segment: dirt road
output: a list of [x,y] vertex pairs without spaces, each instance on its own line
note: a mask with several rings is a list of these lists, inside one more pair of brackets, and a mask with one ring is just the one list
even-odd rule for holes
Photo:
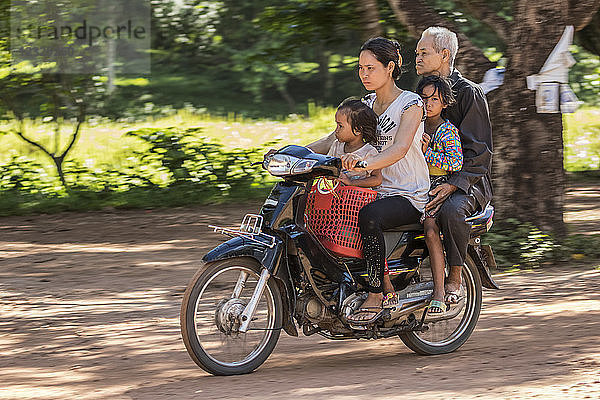
[[[161,211],[112,212],[0,218],[0,398],[5,399],[293,399],[508,398],[600,398],[600,271],[592,266],[548,269],[543,271],[495,275],[503,290],[484,292],[484,307],[475,333],[457,353],[433,357],[415,356],[398,340],[330,342],[318,336],[291,338],[283,333],[278,346],[267,362],[252,375],[232,377],[212,377],[200,370],[187,355],[179,331],[178,314],[183,291],[206,251],[224,238],[208,232],[207,223],[232,225],[247,211],[255,211],[257,204],[242,207],[229,206]],[[591,220],[600,213],[582,205]],[[582,212],[577,206],[568,212]]]

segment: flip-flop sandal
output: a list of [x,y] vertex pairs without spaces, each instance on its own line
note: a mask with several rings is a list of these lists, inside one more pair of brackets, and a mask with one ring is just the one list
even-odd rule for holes
[[463,288],[462,283],[459,289],[458,289],[451,291],[447,291],[445,297],[445,302],[449,304],[458,304],[462,298],[463,296]]
[[393,292],[392,292],[385,294],[383,299],[382,306],[384,308],[391,308],[396,307],[399,303],[399,299],[397,293]]
[[443,302],[436,300],[431,300],[429,304],[427,309],[427,313],[433,315],[439,315],[443,314],[449,310],[450,306],[447,304]]
[[[367,307],[363,308],[360,308],[350,315],[347,319],[350,324],[357,325],[368,325],[373,323],[379,319],[383,315],[384,309],[379,307]],[[356,317],[365,313],[376,314],[370,318],[366,319],[357,320],[351,317]]]

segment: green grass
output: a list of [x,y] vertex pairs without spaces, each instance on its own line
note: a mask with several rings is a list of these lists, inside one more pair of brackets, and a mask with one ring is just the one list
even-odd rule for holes
[[[148,161],[140,162],[139,153],[148,154],[149,144],[135,137],[128,136],[127,132],[147,128],[158,130],[173,127],[182,132],[189,128],[202,128],[194,131],[195,140],[221,143],[226,149],[242,149],[263,148],[268,142],[273,147],[281,147],[288,144],[306,144],[327,134],[334,128],[333,114],[335,110],[331,108],[320,108],[309,104],[308,117],[290,115],[283,120],[249,119],[232,113],[224,117],[216,117],[191,108],[176,111],[171,115],[132,123],[90,118],[82,127],[80,137],[70,153],[65,166],[69,168],[80,166],[88,171],[79,176],[69,174],[66,179],[72,185],[77,183],[78,187],[67,193],[58,180],[51,160],[39,150],[23,141],[13,133],[0,134],[0,167],[11,165],[12,174],[4,177],[4,185],[15,179],[24,183],[26,190],[17,192],[6,190],[0,192],[0,215],[22,214],[74,210],[80,211],[100,209],[104,207],[125,208],[168,207],[190,204],[202,204],[265,197],[276,178],[268,178],[248,186],[238,187],[232,182],[211,182],[209,187],[191,183],[180,186],[167,186],[170,174],[159,163]],[[52,152],[57,147],[55,125],[38,120],[26,120],[25,125],[26,136],[41,143]],[[132,165],[136,166],[136,171],[153,180],[158,186],[131,188],[126,181],[106,171],[132,172]],[[58,148],[65,148],[73,128],[72,124],[64,122],[59,136]],[[0,126],[0,132],[8,132],[15,127],[14,122],[7,122]],[[226,183],[234,185],[229,189],[218,188]],[[107,183],[113,189],[106,190]]]
[[[335,127],[333,116],[335,110],[331,108],[320,108],[309,105],[309,117],[290,116],[282,120],[261,120],[247,119],[234,114],[224,117],[215,117],[208,114],[179,109],[174,115],[158,118],[150,118],[145,121],[132,123],[92,119],[82,126],[80,136],[75,146],[70,153],[69,159],[76,159],[89,168],[102,165],[110,165],[117,169],[124,164],[124,158],[133,150],[144,151],[145,145],[134,138],[124,135],[129,131],[145,128],[159,128],[176,127],[182,129],[196,127],[202,127],[201,135],[218,142],[229,148],[241,148],[262,147],[265,143],[276,142],[281,146],[288,144],[307,144],[331,132]],[[0,145],[3,150],[0,154],[0,164],[6,163],[13,155],[21,155],[37,161],[46,166],[51,166],[50,161],[39,150],[24,142],[14,134],[9,133],[0,137]],[[26,136],[42,143],[52,151],[56,148],[54,138],[54,126],[38,120],[28,120],[25,125]],[[71,124],[66,123],[61,130],[60,141],[60,149],[65,147],[73,128]],[[0,130],[5,132],[16,127],[11,123],[0,125]]]
[[570,172],[596,170],[600,170],[600,107],[593,108],[585,107],[572,114],[567,114],[563,117],[564,125],[564,161],[565,169]]
[[[68,158],[96,174],[95,180],[105,175],[103,171],[125,169],[132,166],[132,153],[148,151],[148,144],[138,139],[126,135],[127,132],[144,128],[162,128],[175,127],[182,131],[188,128],[201,128],[196,135],[221,144],[228,149],[247,149],[264,147],[266,143],[271,143],[271,147],[281,147],[287,144],[307,144],[329,133],[334,127],[334,108],[317,107],[309,104],[306,117],[292,115],[280,120],[268,119],[251,119],[232,113],[226,116],[215,116],[190,107],[171,111],[170,115],[133,122],[91,118],[83,125],[80,137]],[[24,142],[13,133],[0,134],[0,167],[17,155],[40,165],[36,167],[32,164],[28,173],[40,186],[40,190],[26,195],[3,192],[0,201],[4,213],[52,212],[59,210],[75,210],[96,209],[104,207],[133,208],[183,205],[182,201],[188,204],[222,201],[217,194],[179,193],[172,188],[165,190],[155,188],[150,193],[143,188],[116,193],[96,192],[92,188],[67,195],[56,178],[52,163],[41,151]],[[564,116],[565,167],[569,172],[584,171],[596,171],[600,169],[600,108],[588,108]],[[25,124],[26,136],[41,142],[51,150],[56,148],[54,124],[36,120],[28,120]],[[71,123],[64,123],[58,142],[60,149],[66,145],[73,127]],[[161,181],[160,175],[164,173],[156,169],[158,164],[143,164],[142,168],[149,170]],[[14,122],[0,123],[0,132],[9,132],[14,126]],[[265,193],[268,187],[255,188],[257,197]],[[237,193],[229,193],[230,198],[235,197]],[[274,178],[265,182],[270,185]]]
[[225,198],[214,191],[209,194],[195,187],[185,186],[148,190],[141,188],[135,188],[125,192],[108,192],[74,191],[67,196],[45,196],[25,194],[0,195],[0,216],[19,215],[25,215],[39,213],[55,213],[67,211],[85,211],[105,209],[148,209],[155,208],[188,206],[192,204],[218,204],[223,202],[257,200],[264,199],[270,191],[270,185],[255,187],[239,193],[235,192]]
[[[164,128],[173,126],[183,129],[190,127],[203,127],[202,135],[217,141],[230,148],[260,147],[269,142],[277,141],[280,145],[289,144],[305,144],[325,135],[334,128],[334,108],[323,108],[309,105],[308,117],[290,116],[281,120],[257,119],[249,119],[233,114],[223,117],[216,117],[209,114],[184,109],[178,110],[175,114],[159,118],[151,118],[141,122],[116,122],[92,119],[83,125],[81,135],[69,158],[78,160],[90,168],[99,165],[110,165],[116,168],[123,164],[124,158],[132,150],[143,150],[143,144],[133,138],[124,136],[126,132],[146,127]],[[600,108],[582,108],[575,113],[564,115],[565,168],[569,171],[600,170]],[[25,143],[14,134],[6,134],[0,137],[0,146],[3,150],[0,154],[0,164],[4,163],[14,155],[23,155],[49,166],[49,162],[40,151]],[[26,124],[26,135],[40,141],[54,151],[55,143],[53,139],[54,125],[30,120]],[[61,146],[65,146],[72,128],[71,124],[64,124],[61,134]],[[11,127],[11,123],[0,125],[0,131],[8,131]]]

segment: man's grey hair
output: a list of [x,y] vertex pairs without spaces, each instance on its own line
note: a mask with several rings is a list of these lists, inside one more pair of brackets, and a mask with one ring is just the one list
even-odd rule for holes
[[450,67],[453,68],[456,55],[458,51],[458,40],[456,34],[445,27],[434,26],[428,28],[422,33],[421,38],[427,36],[431,36],[433,39],[433,46],[435,51],[439,53],[444,49],[448,49],[450,53]]

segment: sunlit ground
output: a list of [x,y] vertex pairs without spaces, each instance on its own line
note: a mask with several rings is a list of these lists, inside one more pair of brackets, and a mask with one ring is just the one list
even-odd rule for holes
[[474,335],[457,353],[434,357],[418,357],[408,350],[399,340],[331,342],[318,336],[293,338],[284,334],[270,359],[252,375],[214,378],[199,369],[187,355],[179,331],[179,309],[183,291],[204,253],[224,238],[208,232],[207,223],[234,225],[246,211],[255,211],[258,203],[242,209],[238,206],[110,213],[66,214],[0,218],[0,399],[154,399],[299,398],[303,399],[446,398],[600,398],[600,269],[594,267],[600,263],[497,275],[502,291],[484,291],[484,308]]

